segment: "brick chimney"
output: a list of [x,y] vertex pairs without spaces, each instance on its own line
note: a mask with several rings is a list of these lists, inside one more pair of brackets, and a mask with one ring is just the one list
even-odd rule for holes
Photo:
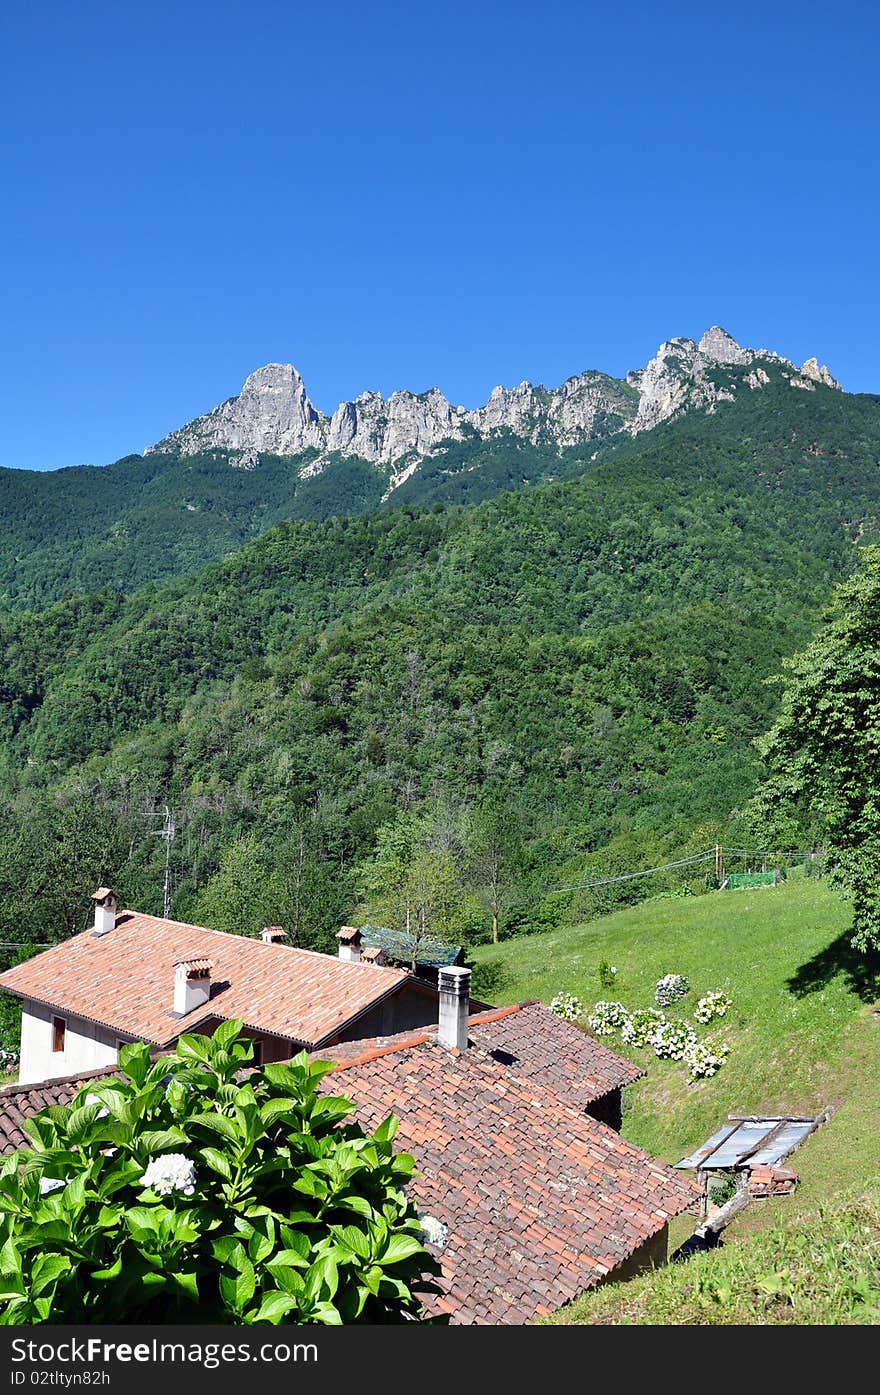
[[177,962],[174,966],[174,977],[173,1016],[182,1017],[208,1002],[210,996],[213,961],[203,958],[196,958]]
[[279,943],[287,937],[287,932],[280,926],[270,926],[262,929],[261,934],[262,941],[266,943]]
[[94,934],[100,936],[112,931],[115,927],[118,900],[114,891],[106,887],[100,887],[90,896],[94,904],[95,914],[93,929]]
[[471,969],[454,966],[440,969],[438,978],[439,1000],[438,1042],[447,1049],[465,1051],[468,1046],[468,1027]]
[[359,962],[361,957],[362,932],[358,928],[349,926],[342,926],[336,935],[339,944],[338,955],[339,959],[348,962]]

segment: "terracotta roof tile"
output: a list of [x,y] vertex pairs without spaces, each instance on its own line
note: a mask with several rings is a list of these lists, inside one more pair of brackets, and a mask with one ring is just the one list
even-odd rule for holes
[[[0,987],[161,1046],[210,1019],[241,1018],[248,1026],[310,1046],[319,1046],[411,978],[407,971],[341,961],[335,957],[125,910],[117,916],[115,929],[99,937],[90,929],[0,974]],[[214,965],[211,1000],[182,1019],[172,1019],[174,964],[209,960]]]
[[[630,1065],[534,1003],[472,1017],[470,1050],[452,1055],[427,1031],[332,1047],[338,1068],[325,1079],[323,1090],[351,1098],[359,1121],[369,1130],[394,1111],[400,1125],[394,1146],[414,1154],[419,1173],[412,1187],[422,1213],[434,1216],[449,1228],[445,1245],[437,1254],[442,1265],[441,1294],[429,1301],[432,1312],[448,1313],[456,1324],[519,1324],[550,1312],[602,1280],[661,1229],[671,1217],[695,1205],[701,1192],[694,1184],[583,1112],[599,1077],[621,1080],[631,1073]],[[0,1151],[8,1152],[26,1142],[20,1122],[50,1103],[67,1103],[87,1081],[113,1074],[112,1068],[39,1085],[11,1087],[0,1093]],[[574,1089],[568,1095],[560,1072],[574,1065]]]
[[643,1072],[534,1002],[472,1016],[469,1051],[452,1053],[439,1046],[431,1032],[340,1045],[327,1052],[336,1063],[323,1088],[350,1097],[364,1126],[371,1129],[392,1111],[400,1123],[395,1145],[413,1154],[420,1173],[412,1186],[422,1210],[448,1225],[447,1245],[438,1253],[443,1269],[443,1295],[431,1301],[433,1311],[450,1313],[455,1323],[523,1323],[566,1303],[619,1266],[677,1214],[696,1204],[698,1188],[582,1111],[598,1095],[641,1076]]

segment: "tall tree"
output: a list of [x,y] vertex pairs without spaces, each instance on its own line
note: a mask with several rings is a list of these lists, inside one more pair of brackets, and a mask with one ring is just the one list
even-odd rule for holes
[[492,941],[497,944],[502,915],[510,903],[518,878],[524,867],[525,855],[520,821],[510,801],[500,792],[487,796],[472,814],[469,827],[470,866],[480,890],[480,895],[491,915]]
[[753,806],[764,834],[782,844],[801,834],[810,821],[817,823],[827,843],[826,868],[830,879],[852,897],[854,912],[853,944],[859,948],[880,947],[880,546],[864,548],[862,569],[837,589],[818,635],[804,651],[784,663],[781,710],[775,724],[757,744],[768,772]]
[[375,855],[359,868],[359,881],[364,900],[365,913],[398,934],[413,970],[418,959],[441,952],[455,933],[457,912],[460,906],[461,882],[455,859],[449,850],[432,846],[432,825],[430,820],[405,813],[378,831]]
[[285,898],[282,878],[263,856],[256,835],[250,834],[228,845],[223,852],[218,870],[209,880],[196,899],[193,914],[196,921],[216,929],[255,937],[265,925],[276,922]]

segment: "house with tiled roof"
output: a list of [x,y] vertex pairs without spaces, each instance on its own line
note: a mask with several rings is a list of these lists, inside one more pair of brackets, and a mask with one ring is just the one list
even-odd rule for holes
[[183,1032],[211,1032],[221,1020],[242,1019],[260,1061],[283,1060],[303,1049],[318,1049],[351,1039],[415,1028],[437,1020],[437,991],[407,971],[360,960],[360,932],[342,927],[338,957],[286,946],[280,926],[267,927],[259,940],[127,910],[119,911],[113,890],[102,886],[94,893],[95,921],[87,930],[0,974],[0,988],[22,999],[22,1028],[19,1079],[24,1085],[115,1064],[122,1044],[142,1039],[158,1050],[170,1047]]
[[[522,1324],[550,1312],[607,1278],[620,1278],[666,1260],[668,1220],[699,1203],[699,1191],[692,1182],[628,1142],[595,1115],[603,1100],[642,1072],[535,1001],[498,1009],[470,1012],[468,970],[442,969],[437,1019],[431,1027],[339,1043],[312,1053],[336,1064],[321,1088],[348,1097],[363,1128],[372,1129],[392,1112],[400,1122],[394,1146],[413,1154],[418,1171],[411,1188],[425,1224],[429,1247],[441,1263],[440,1292],[429,1300],[429,1312],[458,1324]],[[21,1146],[23,1119],[52,1103],[68,1103],[102,1072],[36,1086],[19,1085],[0,1092],[0,1153]]]
[[418,1171],[412,1187],[442,1268],[441,1294],[429,1301],[429,1310],[458,1324],[520,1324],[547,1314],[608,1278],[622,1278],[666,1260],[669,1220],[696,1205],[700,1194],[691,1182],[625,1140],[601,1118],[604,1100],[644,1073],[535,1001],[467,1015],[468,969],[441,969],[439,1028],[340,1046],[327,1053],[337,1064],[325,1087],[350,1099],[365,1130],[373,1128],[392,1111],[400,1121],[395,1146],[413,1154]]

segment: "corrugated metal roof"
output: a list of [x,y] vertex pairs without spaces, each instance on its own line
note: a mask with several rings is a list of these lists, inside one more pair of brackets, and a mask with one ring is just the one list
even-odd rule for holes
[[[384,949],[389,956],[399,962],[409,964],[411,956],[412,940],[400,932],[383,927],[365,926],[361,928],[362,938],[362,945]],[[429,967],[438,968],[449,967],[457,963],[463,946],[441,944],[432,940],[422,948],[417,947],[416,962]]]
[[702,1169],[709,1170],[763,1165],[772,1166],[780,1162],[799,1146],[818,1125],[819,1119],[794,1119],[782,1116],[763,1118],[731,1119],[694,1152],[674,1165],[680,1169]]

